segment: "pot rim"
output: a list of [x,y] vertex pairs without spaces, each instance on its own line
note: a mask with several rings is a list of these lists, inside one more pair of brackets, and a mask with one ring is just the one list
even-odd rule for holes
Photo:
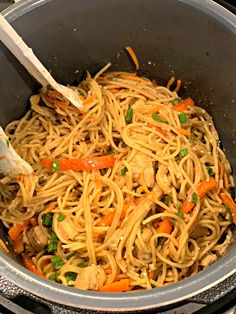
[[[103,293],[92,291],[85,291],[60,285],[40,277],[32,273],[0,251],[0,275],[8,279],[21,288],[47,300],[69,306],[92,310],[113,311],[134,311],[161,307],[182,301],[190,298],[197,294],[210,288],[221,282],[236,272],[235,266],[236,264],[236,254],[232,248],[228,253],[206,269],[197,274],[192,278],[185,279],[175,284],[156,289],[148,290],[142,292],[122,293]],[[193,7],[204,12],[222,24],[229,30],[236,34],[236,16],[218,4],[210,0],[177,0],[180,2]],[[2,14],[11,22],[30,11],[55,0],[22,0],[2,12]]]

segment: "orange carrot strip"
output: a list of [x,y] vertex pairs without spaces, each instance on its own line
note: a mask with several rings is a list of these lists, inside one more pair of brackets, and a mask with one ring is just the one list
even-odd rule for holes
[[28,225],[30,222],[31,221],[27,220],[22,223],[24,224],[15,224],[9,229],[8,234],[11,239],[12,240],[14,241]]
[[29,270],[37,275],[44,277],[42,273],[38,270],[37,269],[33,263],[31,258],[30,257],[27,253],[24,253],[22,254],[24,266]]
[[162,105],[157,105],[155,106],[149,110],[148,110],[147,114],[151,114],[155,112],[160,112],[158,111],[162,110],[166,108]]
[[179,133],[183,135],[190,136],[191,134],[188,130],[177,128],[176,129],[178,132]]
[[119,92],[119,89],[115,88],[108,88],[110,92],[114,93]]
[[165,233],[170,234],[172,230],[172,225],[169,219],[167,218],[163,218],[163,220],[160,224],[159,228],[157,229],[157,233]]
[[169,136],[168,132],[164,130],[163,131],[160,127],[150,124],[148,124],[148,127],[153,128],[154,128],[165,137],[168,138]]
[[181,112],[185,111],[189,106],[194,106],[194,102],[191,97],[189,97],[187,98],[182,101],[178,103],[174,106],[172,108],[174,111]]
[[126,50],[129,54],[133,61],[135,65],[137,71],[139,68],[140,68],[138,59],[137,58],[132,48],[128,46],[125,47]]
[[[201,201],[203,199],[207,192],[213,189],[214,189],[217,184],[216,180],[212,177],[211,177],[209,181],[206,181],[200,182],[196,190],[197,190],[198,195]],[[187,214],[188,213],[192,210],[195,205],[194,204],[191,200],[187,199],[183,202],[182,208],[182,212]]]
[[20,234],[13,242],[13,248],[15,253],[18,254],[22,253],[24,250],[24,245],[22,240],[22,236]]
[[56,206],[55,204],[51,204],[53,205],[49,205],[45,210],[44,209],[42,213],[45,214],[50,212],[57,207]]
[[83,100],[83,103],[86,104],[90,103],[93,99],[94,100],[95,97],[96,99],[96,94],[94,93],[90,95],[90,96]]
[[97,169],[101,169],[108,168],[113,166],[115,162],[115,157],[110,155],[105,155],[107,156],[92,157],[88,157],[77,159],[79,158],[69,159],[60,159],[62,160],[55,161],[51,159],[42,159],[40,163],[42,167],[47,168],[52,168],[53,162],[57,162],[58,164],[58,170],[71,170],[80,171],[84,170],[87,171]]
[[233,219],[235,225],[236,223],[236,204],[230,196],[224,193],[220,193],[220,197],[223,203],[228,206],[231,210],[233,214]]
[[127,279],[122,279],[122,280],[114,282],[113,283],[102,286],[99,290],[101,292],[120,292],[129,291],[129,280]]
[[[109,212],[100,219],[98,221],[96,224],[98,226],[110,226],[112,224],[115,214],[115,210]],[[121,220],[125,218],[127,209],[129,208],[129,206],[127,203],[127,207],[125,204],[122,210],[120,218]]]

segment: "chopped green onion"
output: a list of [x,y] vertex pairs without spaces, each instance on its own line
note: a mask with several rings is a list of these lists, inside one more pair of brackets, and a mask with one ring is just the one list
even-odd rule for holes
[[112,150],[107,153],[110,155],[115,155],[119,153],[115,150]]
[[79,94],[85,97],[86,97],[87,94],[86,94],[85,90],[80,87],[78,87],[78,90]]
[[87,262],[86,262],[83,260],[82,260],[76,265],[79,266],[77,267],[84,268],[88,266]]
[[172,104],[175,105],[183,100],[182,99],[181,97],[178,97],[171,101]]
[[164,200],[163,200],[166,205],[170,205],[169,204],[171,200],[171,197],[169,195],[165,195],[164,198]]
[[57,249],[57,242],[50,242],[47,246],[46,250],[48,251],[46,252],[52,253],[50,252],[55,252]]
[[153,112],[151,116],[152,116],[152,119],[158,122],[159,122],[163,123],[164,121],[163,120],[157,112]]
[[59,256],[52,256],[51,259],[51,261],[55,269],[58,270],[62,267],[64,263],[63,262]]
[[133,250],[136,251],[137,251],[138,247],[136,243],[134,242],[133,246]]
[[64,220],[65,216],[61,213],[59,213],[58,216],[57,220],[59,221],[57,222],[62,222]]
[[133,115],[133,109],[131,108],[129,108],[126,113],[125,119],[127,123],[128,121],[128,123],[132,121]]
[[182,211],[182,204],[180,203],[178,203],[177,206],[178,211],[177,214],[179,217],[183,219],[184,217],[184,215]]
[[54,273],[49,276],[49,280],[56,281],[57,277],[57,273]]
[[52,162],[52,170],[54,171],[58,171],[60,168],[60,162],[57,160],[56,160]]
[[7,148],[8,147],[9,149],[10,145],[10,142],[8,138],[6,141]]
[[66,256],[67,261],[68,260],[73,256],[75,255],[75,252],[73,252],[69,254]]
[[225,207],[227,212],[229,213],[231,221],[233,219],[233,215],[231,210],[229,206],[225,204],[224,205]]
[[188,155],[188,149],[181,149],[179,153],[180,156],[183,157]]
[[185,114],[187,113],[180,113],[178,117],[179,117],[180,124],[181,123],[186,123],[188,119],[187,115]]
[[52,226],[53,214],[54,213],[46,213],[48,214],[43,214],[42,219],[42,224],[46,226]]
[[192,195],[191,199],[193,204],[196,205],[198,201],[198,197],[197,193],[194,192]]
[[51,242],[57,242],[58,240],[56,233],[53,231],[51,235]]
[[209,176],[214,176],[215,174],[211,166],[207,165],[206,166]]
[[121,174],[123,177],[127,174],[125,173],[129,170],[125,167],[121,169]]
[[65,277],[67,281],[75,281],[77,277],[78,273],[74,272],[69,272]]

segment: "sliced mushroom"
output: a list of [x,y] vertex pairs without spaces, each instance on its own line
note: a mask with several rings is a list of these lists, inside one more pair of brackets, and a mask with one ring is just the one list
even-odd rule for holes
[[74,286],[77,288],[85,290],[97,290],[103,285],[106,280],[106,276],[105,272],[101,266],[93,265],[90,266],[85,268],[80,269]]
[[34,226],[28,231],[27,232],[27,236],[29,244],[35,252],[38,252],[42,251],[47,244],[48,241],[48,237],[46,231],[44,231],[42,227],[38,226]]

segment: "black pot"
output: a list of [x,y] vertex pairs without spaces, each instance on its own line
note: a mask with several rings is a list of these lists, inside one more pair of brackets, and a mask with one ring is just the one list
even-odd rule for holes
[[[182,95],[186,96],[191,95],[199,105],[207,109],[213,117],[222,141],[232,165],[236,170],[236,70],[236,17],[228,11],[209,0],[118,0],[86,0],[24,0],[4,12],[5,16],[33,49],[41,61],[58,81],[65,84],[82,78],[84,71],[88,69],[92,73],[99,69],[109,61],[113,63],[113,70],[132,70],[133,66],[124,51],[124,46],[129,45],[133,47],[140,61],[143,74],[153,78],[160,82],[167,80],[173,75],[183,81]],[[235,242],[232,244],[227,254],[208,268],[193,277],[172,285],[150,291],[119,294],[106,294],[88,291],[82,291],[56,284],[34,275],[17,263],[13,257],[0,252],[0,273],[21,287],[41,297],[63,304],[84,308],[111,311],[128,311],[154,308],[177,302],[195,295],[215,285],[235,272],[236,264]],[[4,125],[25,113],[27,100],[31,94],[37,91],[38,85],[7,50],[4,46],[0,44],[0,124]]]

